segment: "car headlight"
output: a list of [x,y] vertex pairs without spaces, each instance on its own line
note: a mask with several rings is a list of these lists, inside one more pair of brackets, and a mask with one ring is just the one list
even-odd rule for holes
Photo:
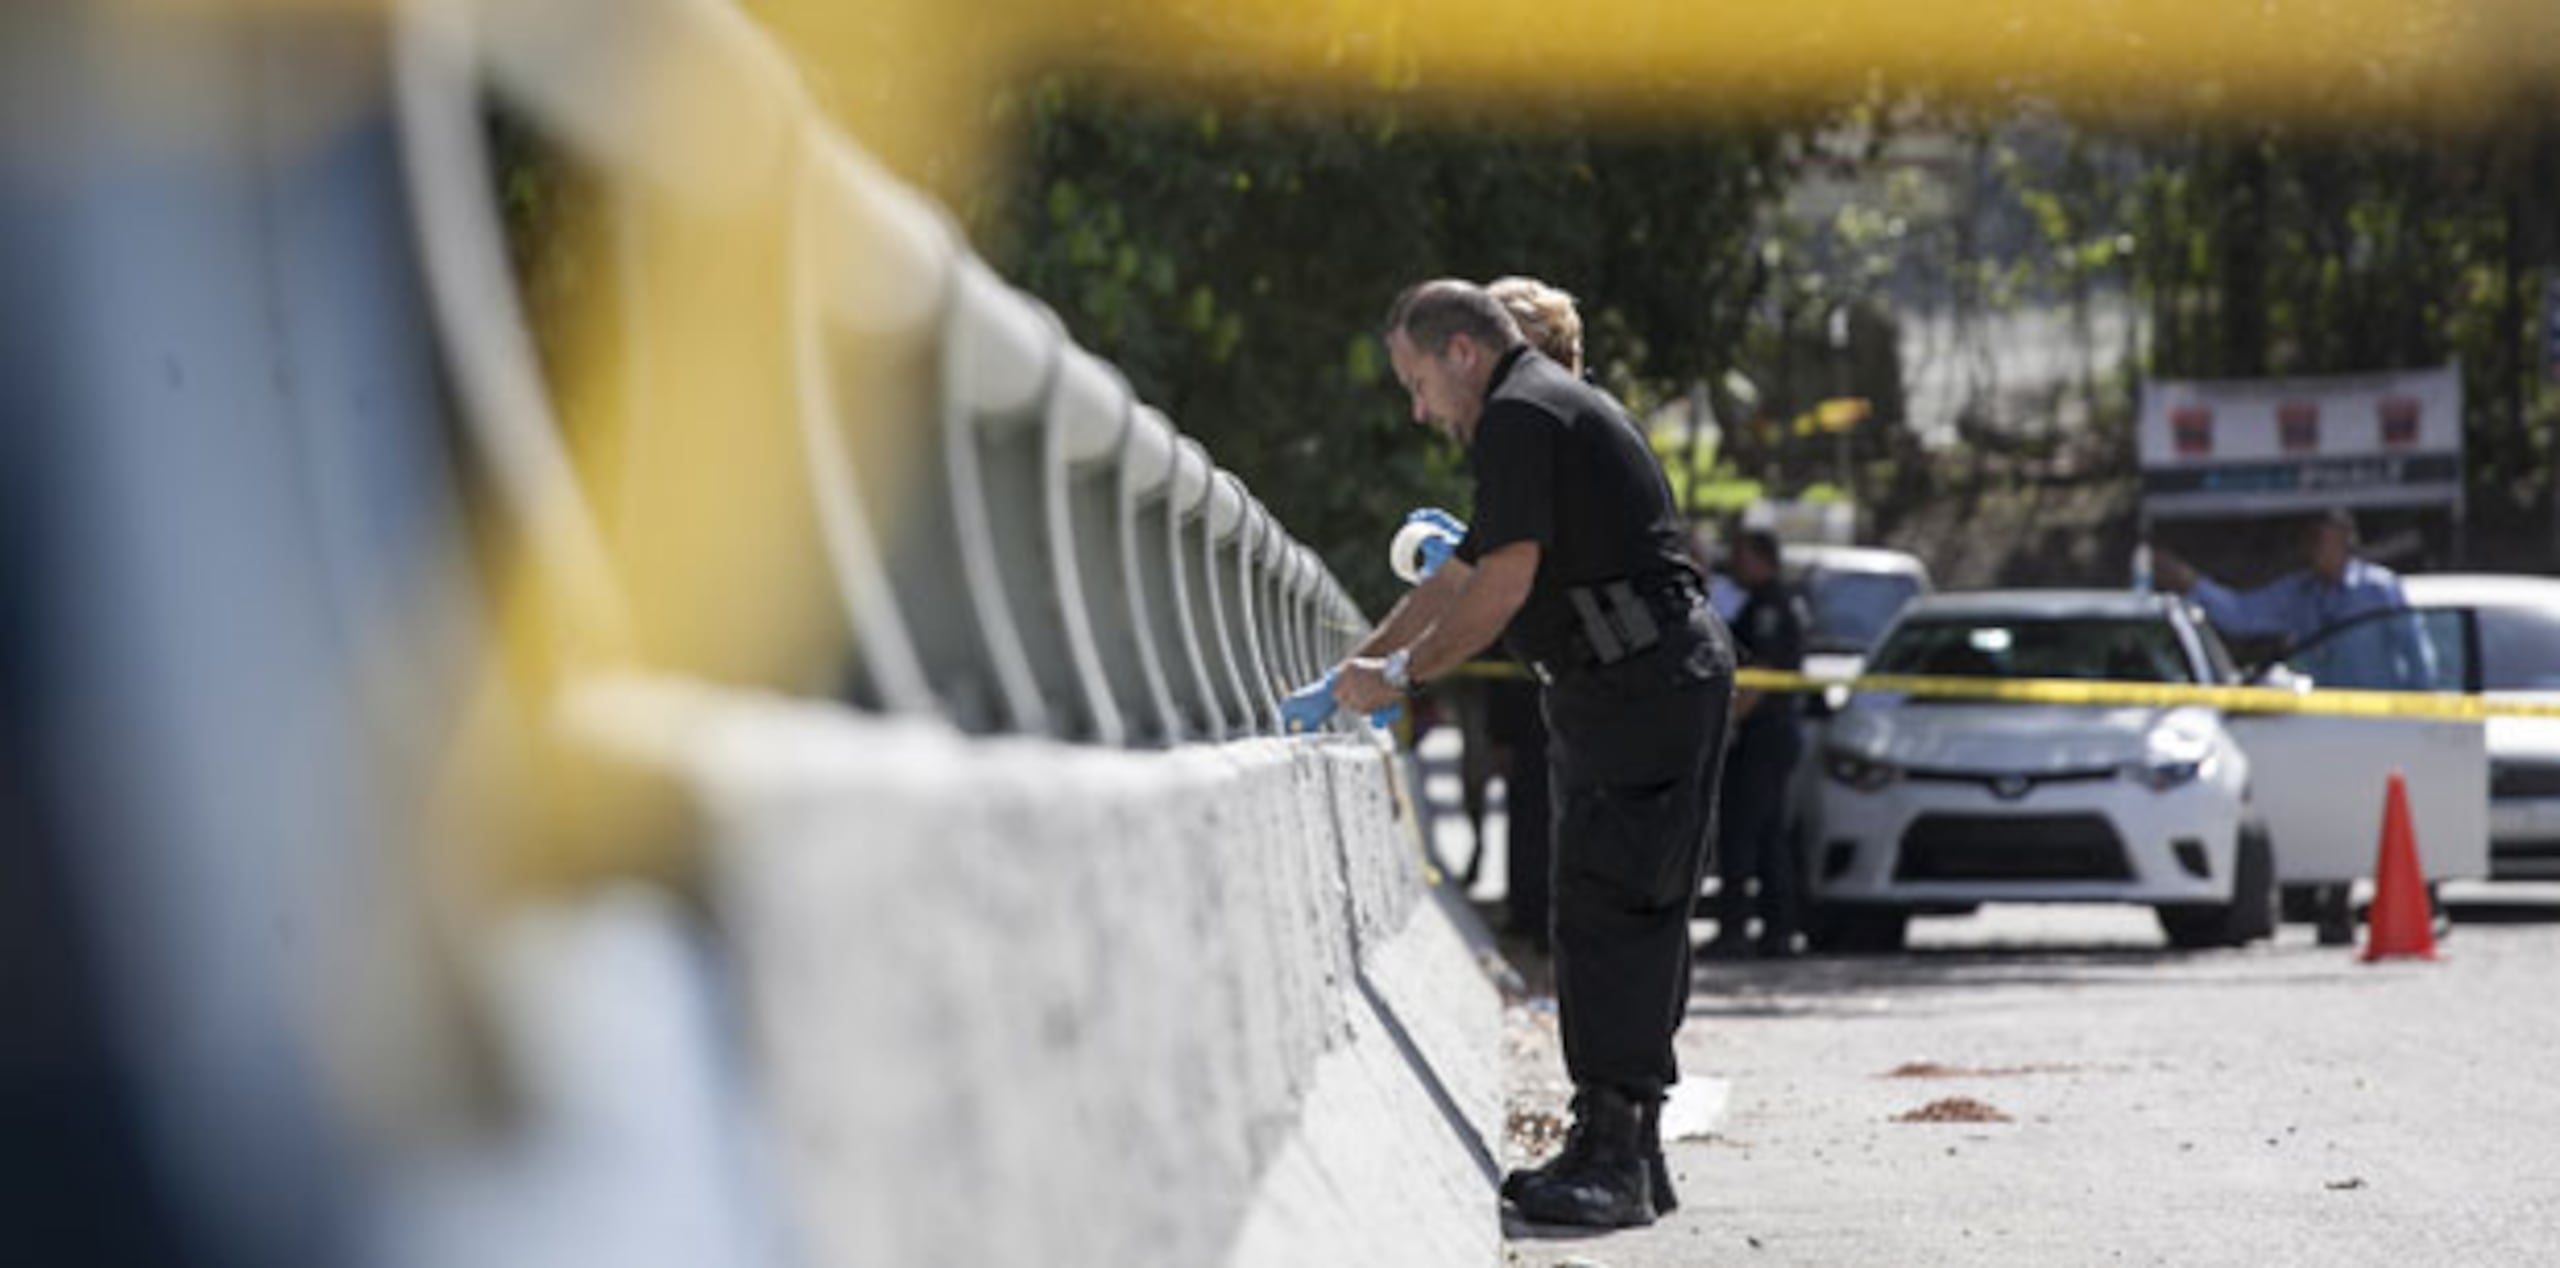
[[2172,725],[2156,729],[2148,736],[2143,758],[2127,764],[2123,770],[2126,777],[2157,792],[2166,792],[2191,783],[2212,771],[2219,747],[2213,734],[2193,727]]
[[1889,763],[1871,759],[1846,749],[1828,749],[1824,754],[1824,770],[1831,779],[1863,792],[1874,792],[1893,782],[1898,773],[1898,769]]
[[2124,771],[2127,777],[2157,792],[2164,792],[2194,781],[2205,769],[2206,761],[2202,759],[2183,759],[2155,757],[2142,762],[2128,764]]

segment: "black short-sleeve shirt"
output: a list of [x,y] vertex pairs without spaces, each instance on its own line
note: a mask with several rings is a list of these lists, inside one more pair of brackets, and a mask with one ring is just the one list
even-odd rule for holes
[[[1793,672],[1802,670],[1810,621],[1809,610],[1799,595],[1783,584],[1775,582],[1750,590],[1731,627],[1746,666],[1759,669]],[[1793,717],[1797,711],[1798,697],[1789,693],[1773,693],[1762,700],[1745,720],[1745,727]]]
[[1503,636],[1513,655],[1535,660],[1560,660],[1574,619],[1566,591],[1572,587],[1679,572],[1694,576],[1668,482],[1639,428],[1615,400],[1524,345],[1509,352],[1497,363],[1469,453],[1476,492],[1470,531],[1455,553],[1470,565],[1503,546],[1525,541],[1539,542],[1542,558],[1530,595]]

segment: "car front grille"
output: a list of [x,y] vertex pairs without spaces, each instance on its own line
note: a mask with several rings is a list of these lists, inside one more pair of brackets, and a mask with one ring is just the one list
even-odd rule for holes
[[2496,799],[2560,798],[2560,763],[2518,762],[2493,762],[2491,769],[2491,796]]
[[2134,876],[2121,839],[2105,816],[2091,814],[1994,816],[1926,814],[1917,818],[1904,834],[1895,869],[1897,881],[2050,881],[2129,880]]
[[1912,766],[1904,771],[1904,778],[1914,782],[1968,784],[1984,788],[2005,800],[2018,800],[2048,784],[2106,782],[2118,778],[2119,768],[2112,766],[2091,768],[2029,772],[1997,773]]

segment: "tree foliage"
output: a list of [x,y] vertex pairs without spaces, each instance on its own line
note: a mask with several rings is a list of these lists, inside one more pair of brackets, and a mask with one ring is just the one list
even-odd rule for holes
[[2545,284],[2554,274],[2553,210],[2560,203],[2560,138],[2533,115],[2493,132],[2448,135],[2411,128],[2372,129],[2350,136],[2263,127],[2161,138],[2149,142],[2131,274],[2149,307],[2159,373],[2195,377],[2353,372],[2460,362],[2464,375],[2469,480],[2475,499],[2494,514],[2549,489],[2551,410],[2535,339]]
[[[2548,561],[2557,400],[2542,345],[2546,288],[2560,273],[2560,143],[2545,112],[2523,109],[2491,129],[2447,129],[2416,120],[2367,122],[2350,131],[2332,121],[2165,115],[2131,106],[2065,112],[2038,100],[1953,106],[1918,98],[1875,118],[1874,144],[1840,162],[1871,165],[1865,195],[1815,224],[1780,222],[1769,239],[1784,251],[1745,355],[1765,367],[1819,361],[1821,349],[1798,328],[1807,309],[1907,317],[1935,305],[1974,330],[1964,355],[1988,356],[1989,316],[2040,307],[2068,324],[2081,366],[2036,394],[2001,394],[1993,382],[1946,420],[1958,442],[1928,479],[1902,454],[1882,505],[1983,494],[1982,481],[2119,478],[2131,465],[2130,423],[2140,376],[2196,378],[2337,374],[2461,364],[2474,563]],[[1915,167],[1889,140],[1925,138],[1941,210],[1934,218],[1912,213],[1893,185]],[[1783,490],[1818,475],[1820,454],[1799,449],[1767,475]],[[2091,313],[2100,304],[2130,308],[2140,320],[2124,335],[2102,334]],[[1925,367],[1905,363],[1892,378],[1906,382]],[[2126,355],[2099,355],[2118,337]]]
[[1595,372],[1640,410],[1727,366],[1750,316],[1754,240],[1765,203],[1785,184],[1786,134],[1774,125],[1714,132],[1606,131],[1561,108],[1524,121],[1492,109],[1408,115],[1391,105],[1350,110],[1303,103],[1281,89],[1225,91],[1211,105],[1150,97],[1061,71],[1034,80],[1006,101],[1019,145],[1007,184],[967,206],[966,218],[983,251],[1004,274],[1054,306],[1078,341],[1121,366],[1139,393],[1198,436],[1338,572],[1372,611],[1393,597],[1383,546],[1408,508],[1434,502],[1464,510],[1462,456],[1411,426],[1378,338],[1385,307],[1404,284],[1432,276],[1535,275],[1581,296]]
[[[2137,378],[2340,372],[2462,363],[2473,519],[2549,541],[2560,415],[2539,338],[2545,289],[2560,272],[2560,147],[2546,102],[2467,112],[2458,128],[2419,109],[2423,76],[2382,54],[2356,61],[2318,96],[2296,83],[2282,118],[2230,109],[2231,85],[2137,74],[2099,84],[2040,81],[2034,66],[1996,81],[1930,79],[1925,58],[1885,68],[1811,115],[1719,116],[1736,101],[1807,97],[1801,86],[1730,79],[1703,95],[1678,66],[1605,102],[1566,82],[1512,83],[1473,99],[1385,55],[1369,92],[1334,97],[1267,65],[1235,71],[1196,49],[1169,73],[1129,49],[1115,18],[1070,14],[1060,22],[1100,24],[1070,46],[1122,56],[969,78],[918,52],[982,19],[967,11],[910,5],[903,26],[832,6],[762,4],[810,58],[821,99],[893,168],[953,204],[979,249],[1251,486],[1376,611],[1394,596],[1382,544],[1410,506],[1464,504],[1463,456],[1409,425],[1376,336],[1382,309],[1403,284],[1434,275],[1535,274],[1582,297],[1596,376],[1642,415],[1705,382],[1727,436],[1718,452],[1665,452],[1678,484],[1722,508],[1752,486],[1783,497],[1832,483],[1882,512],[1983,495],[1984,483],[2106,478],[2128,467]],[[1924,305],[1951,307],[1979,345],[1999,338],[1996,316],[2032,306],[2065,313],[2085,348],[2121,337],[2125,356],[2094,354],[2042,396],[1989,390],[1948,418],[1913,418],[1908,324]],[[574,193],[516,154],[503,183],[529,278],[558,291],[594,289],[602,278],[542,226],[568,216]],[[1874,182],[1812,221],[1779,210],[1809,180],[1867,172]],[[1839,395],[1868,400],[1871,420],[1844,434],[1803,425]],[[1945,142],[1926,177],[1895,168],[1888,141],[1922,134]],[[2101,336],[2089,315],[2101,305],[2140,313],[2129,332]],[[1945,427],[1955,445],[1924,452],[1912,425]],[[952,136],[1005,137],[1008,163]],[[1182,21],[1215,23],[1219,7],[1173,5]],[[2420,28],[2446,19],[2432,0],[2404,15]]]

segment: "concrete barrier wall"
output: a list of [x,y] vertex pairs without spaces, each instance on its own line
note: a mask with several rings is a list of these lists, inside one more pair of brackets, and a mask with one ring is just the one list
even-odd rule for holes
[[1491,1262],[1499,1250],[1490,1156],[1499,1139],[1497,999],[1464,939],[1432,894],[1393,780],[1394,754],[1368,737],[1245,741],[1136,754],[1029,739],[966,739],[945,728],[667,684],[627,684],[593,693],[589,729],[603,743],[680,773],[705,808],[717,923],[733,937],[781,1168],[816,1262],[836,1264],[1299,1264],[1339,1255],[1402,1264]]

